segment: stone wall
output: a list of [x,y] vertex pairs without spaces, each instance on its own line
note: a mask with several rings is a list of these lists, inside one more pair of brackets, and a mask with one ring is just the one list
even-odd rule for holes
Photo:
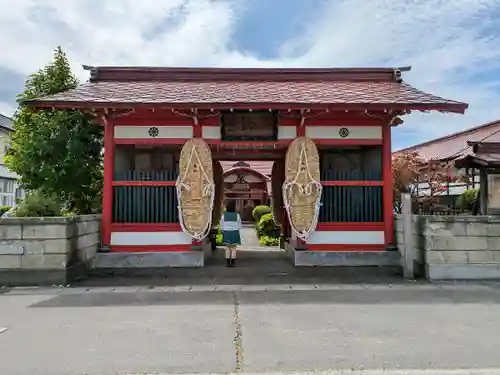
[[434,216],[424,218],[425,254],[426,272],[428,279],[483,279],[500,278],[500,217],[476,216]]
[[0,285],[66,284],[72,279],[84,275],[87,267],[100,246],[100,215],[83,215],[72,217],[22,218],[5,218],[0,220]]
[[[426,276],[429,280],[474,279],[500,279],[500,217],[460,215],[456,216],[412,216],[413,227],[411,249],[415,262],[421,264]],[[399,250],[403,253],[406,251],[405,246],[403,226],[403,217],[399,215],[396,218],[396,239]]]

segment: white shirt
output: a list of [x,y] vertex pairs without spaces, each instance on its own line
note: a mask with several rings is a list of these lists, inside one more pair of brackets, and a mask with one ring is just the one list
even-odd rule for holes
[[224,231],[233,231],[240,230],[242,224],[240,215],[237,212],[237,221],[225,221],[224,219],[224,215],[222,215],[221,224],[221,230]]

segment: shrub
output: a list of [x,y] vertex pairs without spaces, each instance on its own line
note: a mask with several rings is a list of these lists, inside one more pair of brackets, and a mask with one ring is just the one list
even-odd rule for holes
[[26,196],[19,204],[16,208],[15,217],[45,217],[62,216],[62,210],[60,201],[55,196],[44,193],[40,191],[31,191]]
[[264,236],[276,238],[280,236],[281,231],[279,226],[277,226],[273,219],[272,213],[267,213],[262,216],[259,221],[257,227],[257,231],[259,238]]
[[220,246],[221,245],[223,244],[223,238],[222,234],[217,234],[216,237],[216,245]]
[[0,217],[5,213],[11,209],[13,207],[9,206],[0,206]]
[[261,237],[260,237],[259,241],[261,246],[279,246],[280,240],[279,238],[266,236],[265,235]]
[[461,209],[466,210],[472,210],[478,196],[478,189],[468,189],[470,190],[466,190],[459,196],[458,200],[458,204]]
[[219,246],[223,244],[223,239],[222,232],[220,224],[216,227],[217,232],[215,237],[216,243],[216,245],[220,245]]
[[259,222],[261,218],[263,215],[271,213],[271,209],[269,206],[265,205],[259,205],[254,208],[252,212],[252,216],[256,222]]

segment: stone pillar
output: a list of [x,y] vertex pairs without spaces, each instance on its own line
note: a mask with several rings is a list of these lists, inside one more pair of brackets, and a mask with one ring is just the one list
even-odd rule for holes
[[487,173],[485,169],[480,169],[480,182],[479,180],[480,186],[479,198],[480,200],[480,214],[485,215],[487,215],[488,205],[488,177]]
[[405,278],[413,279],[415,276],[414,268],[414,264],[415,254],[413,253],[415,248],[414,239],[412,220],[411,197],[409,194],[402,194],[401,199],[402,206],[403,228],[403,246],[400,250],[402,253],[403,273]]

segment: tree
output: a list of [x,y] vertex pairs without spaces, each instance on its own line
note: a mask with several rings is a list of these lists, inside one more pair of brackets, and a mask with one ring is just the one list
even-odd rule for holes
[[[422,159],[417,152],[402,152],[393,156],[392,161],[393,186],[394,208],[396,212],[401,212],[401,194],[406,193],[411,194],[413,202],[419,205],[430,207],[436,204],[439,196],[446,192],[449,182],[466,182],[467,178],[454,175],[454,164],[452,160],[435,160],[437,159],[426,160]],[[423,193],[419,195],[419,186],[424,185]]]
[[26,100],[47,96],[76,88],[79,82],[72,72],[65,54],[59,46],[55,51],[53,61],[37,72],[27,78],[24,92],[18,96],[19,105],[13,119],[15,131],[11,138],[11,145],[6,157],[6,163],[9,168],[19,174],[24,187],[29,190],[39,190],[58,197],[71,210],[77,213],[87,213],[95,211],[102,186],[102,162],[103,132],[102,127],[92,124],[93,116],[78,110],[35,110],[22,103]]

